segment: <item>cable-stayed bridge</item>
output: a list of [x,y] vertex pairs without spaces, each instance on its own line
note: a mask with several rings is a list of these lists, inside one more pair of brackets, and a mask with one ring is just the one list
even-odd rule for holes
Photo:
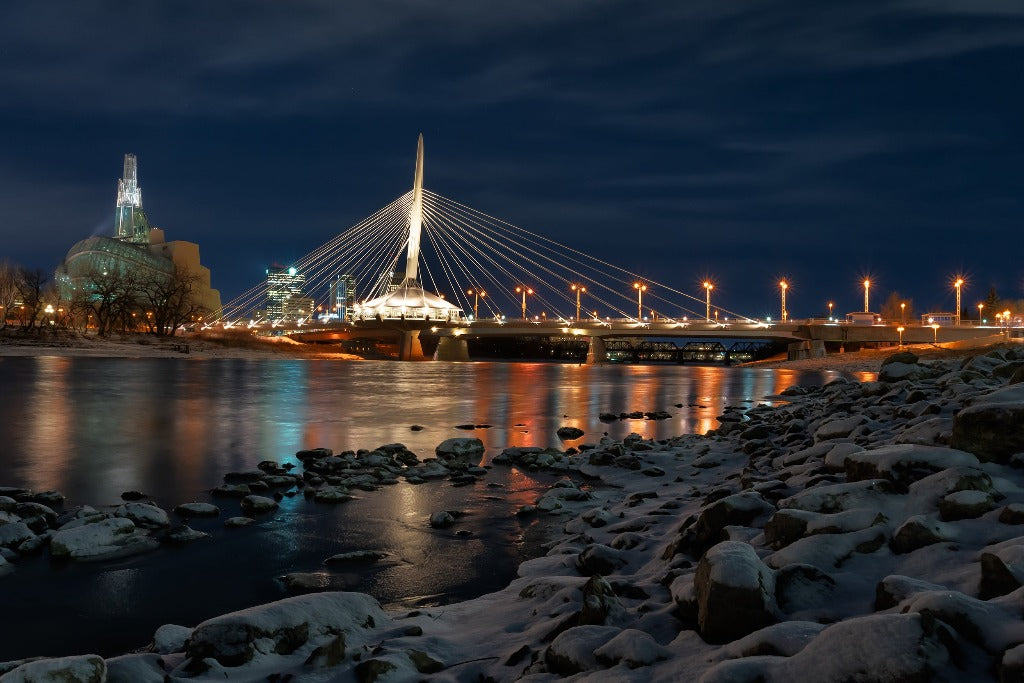
[[781,320],[760,320],[715,302],[713,282],[703,282],[700,297],[669,284],[657,282],[423,188],[423,139],[420,135],[412,190],[288,266],[288,277],[272,283],[270,277],[224,305],[220,326],[250,329],[258,333],[284,333],[310,341],[328,341],[387,335],[397,339],[401,360],[422,357],[418,336],[425,330],[440,337],[436,358],[455,360],[468,358],[465,338],[537,335],[586,337],[589,344],[588,361],[599,362],[605,358],[605,340],[628,337],[698,337],[748,339],[821,339],[809,325],[790,322],[783,306]]

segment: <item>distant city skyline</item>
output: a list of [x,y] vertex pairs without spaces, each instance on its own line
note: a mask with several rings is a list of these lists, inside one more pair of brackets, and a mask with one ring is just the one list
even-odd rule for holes
[[70,3],[17,7],[0,30],[0,122],[8,138],[0,155],[0,257],[51,272],[71,245],[90,234],[113,235],[117,183],[125,153],[135,154],[151,223],[199,244],[225,301],[264,278],[267,265],[290,263],[409,190],[415,136],[423,131],[430,161],[425,188],[702,298],[706,278],[725,307],[758,315],[780,315],[778,282],[785,278],[790,317],[861,310],[865,276],[872,280],[872,308],[878,309],[892,290],[913,300],[916,312],[954,309],[954,277],[964,275],[963,308],[972,309],[994,287],[1003,298],[1024,299],[1024,273],[1019,254],[1023,96],[1016,84],[1024,47],[1024,8],[996,1],[951,0],[943,3],[880,2],[839,8],[791,2],[670,6],[560,2],[484,8],[471,3],[336,6],[327,2],[201,6],[156,3],[117,12]]

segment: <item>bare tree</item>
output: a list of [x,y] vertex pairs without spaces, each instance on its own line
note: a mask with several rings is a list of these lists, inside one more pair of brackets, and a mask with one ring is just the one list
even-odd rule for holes
[[898,321],[902,322],[913,319],[914,313],[912,299],[901,296],[899,292],[892,292],[886,300],[881,309],[881,315],[884,320]]
[[139,284],[140,301],[146,306],[145,319],[152,332],[159,335],[172,335],[185,323],[204,312],[197,296],[201,279],[187,270],[176,265],[170,277],[154,274],[141,280]]
[[131,313],[137,310],[137,277],[131,272],[122,273],[118,268],[107,271],[95,270],[85,275],[86,288],[81,297],[76,299],[75,306],[82,312],[95,317],[97,332],[100,336],[106,336],[117,329],[126,330],[131,323]]
[[43,271],[38,269],[32,270],[21,268],[19,272],[17,287],[22,309],[22,325],[31,328],[35,326],[45,305],[43,294],[44,285],[48,279]]
[[18,279],[21,269],[5,260],[0,263],[0,329],[7,327],[9,318],[15,314],[15,306],[19,297]]

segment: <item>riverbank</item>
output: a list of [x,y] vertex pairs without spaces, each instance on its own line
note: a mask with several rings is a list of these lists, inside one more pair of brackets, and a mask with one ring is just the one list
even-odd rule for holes
[[71,357],[148,358],[172,358],[202,360],[209,359],[252,359],[273,357],[348,360],[363,360],[360,356],[343,352],[324,350],[324,346],[303,344],[285,337],[271,338],[257,338],[246,335],[221,336],[187,336],[161,337],[150,335],[116,335],[106,338],[67,332],[34,336],[9,331],[0,336],[0,357],[48,356]]
[[[517,579],[502,591],[460,604],[410,611],[384,611],[368,596],[355,593],[310,593],[209,620],[196,626],[164,626],[155,633],[150,651],[111,659],[84,657],[29,663],[11,680],[24,680],[46,667],[96,674],[96,680],[161,681],[166,676],[204,680],[252,680],[275,676],[308,680],[553,680],[572,675],[622,681],[749,681],[822,680],[1019,680],[1024,666],[1024,460],[1024,355],[1009,347],[968,358],[926,360],[909,353],[882,367],[878,381],[858,382],[840,378],[823,387],[786,389],[787,405],[725,410],[712,433],[663,439],[580,440],[567,450],[509,448],[493,465],[573,473],[520,510],[519,515],[537,515],[553,534],[548,555],[521,564]],[[460,515],[438,510],[436,520],[458,534]],[[308,456],[319,467],[334,467],[331,455]],[[487,469],[470,473],[481,486]]]

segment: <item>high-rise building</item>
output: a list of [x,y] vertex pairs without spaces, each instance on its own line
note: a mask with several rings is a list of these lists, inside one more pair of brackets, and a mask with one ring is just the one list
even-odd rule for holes
[[332,313],[337,316],[340,320],[351,320],[355,303],[356,283],[355,277],[350,274],[341,274],[333,281],[331,289],[332,295]]
[[266,309],[267,317],[272,320],[296,320],[312,317],[313,299],[303,295],[306,278],[305,274],[299,273],[295,267],[284,267],[275,265],[270,267],[266,271],[266,280],[267,294]]

